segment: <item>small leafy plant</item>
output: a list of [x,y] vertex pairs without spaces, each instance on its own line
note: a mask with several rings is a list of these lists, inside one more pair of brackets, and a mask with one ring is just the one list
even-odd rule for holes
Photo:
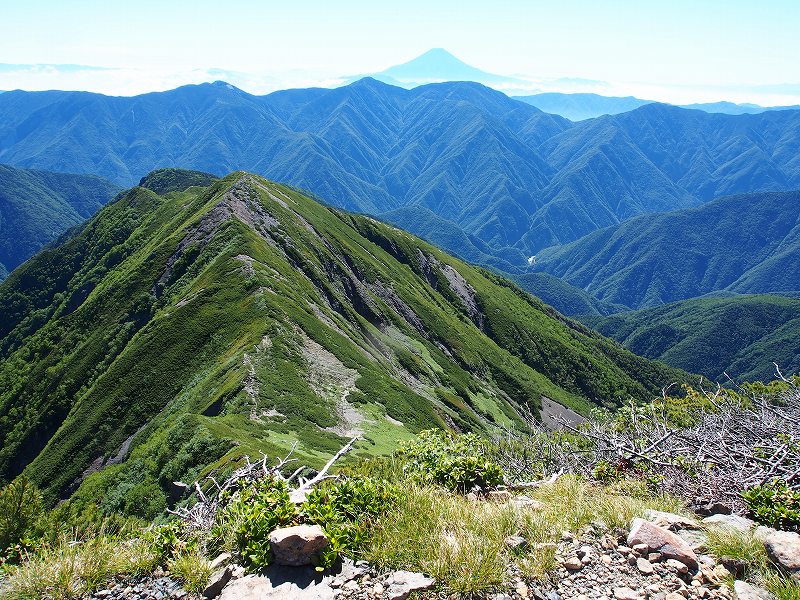
[[144,538],[153,554],[157,557],[160,564],[165,564],[169,561],[181,555],[193,552],[197,549],[197,539],[186,532],[183,522],[175,520],[158,526],[153,527],[145,531]]
[[416,441],[402,444],[396,455],[405,461],[404,470],[427,482],[434,482],[452,491],[467,492],[477,488],[490,489],[502,484],[504,480],[503,470],[494,462],[484,456],[489,452],[486,442],[475,434],[453,435],[441,430],[428,430],[420,433]]
[[354,558],[358,557],[369,541],[369,533],[380,517],[384,514],[396,503],[397,492],[387,481],[370,478],[350,479],[324,483],[311,491],[302,507],[304,521],[321,525],[331,544],[321,553],[318,570],[331,567],[341,554]]
[[295,506],[291,501],[285,481],[269,477],[260,480],[253,485],[242,490],[225,509],[223,518],[236,524],[235,534],[237,546],[245,563],[254,568],[266,567],[273,560],[269,542],[269,534],[275,529],[296,524],[299,515]]
[[790,489],[784,481],[776,481],[771,483],[755,486],[741,493],[754,519],[761,524],[780,529],[795,531],[800,531],[800,492]]

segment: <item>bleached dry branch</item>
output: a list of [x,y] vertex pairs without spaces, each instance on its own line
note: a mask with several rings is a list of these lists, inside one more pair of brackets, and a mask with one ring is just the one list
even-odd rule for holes
[[[213,484],[212,491],[204,492],[199,481],[193,484],[198,501],[189,507],[181,507],[167,512],[179,517],[190,529],[208,531],[213,526],[218,511],[237,492],[261,479],[269,477],[281,480],[289,484],[297,478],[301,472],[309,468],[305,466],[298,467],[289,477],[284,477],[283,472],[287,464],[297,461],[292,456],[296,449],[296,442],[285,457],[278,460],[274,467],[268,464],[268,457],[262,453],[262,458],[253,463],[248,455],[244,457],[245,464],[234,471],[221,485],[211,475],[205,479]],[[328,472],[335,462],[351,450],[358,438],[352,438],[343,448],[339,450],[315,476],[308,480],[298,478],[299,487],[290,490],[291,494],[298,494],[302,496],[321,481],[331,478]]]

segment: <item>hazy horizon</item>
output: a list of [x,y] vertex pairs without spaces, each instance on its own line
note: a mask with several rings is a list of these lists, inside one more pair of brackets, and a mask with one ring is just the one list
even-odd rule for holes
[[432,48],[444,48],[471,66],[521,82],[512,93],[587,92],[610,96],[630,96],[679,104],[726,101],[774,106],[800,103],[799,38],[800,6],[787,0],[775,0],[766,7],[743,1],[693,3],[686,0],[646,3],[623,1],[600,3],[574,0],[569,2],[500,2],[491,9],[446,0],[431,6],[418,0],[391,7],[358,0],[334,4],[311,0],[300,8],[250,0],[232,1],[223,7],[208,1],[167,3],[152,1],[110,3],[88,0],[66,4],[48,0],[35,0],[4,8],[5,34],[0,43],[0,90],[69,89],[124,95],[171,89],[181,85],[223,80],[257,95],[291,87],[336,87],[349,77],[377,72],[413,59]]

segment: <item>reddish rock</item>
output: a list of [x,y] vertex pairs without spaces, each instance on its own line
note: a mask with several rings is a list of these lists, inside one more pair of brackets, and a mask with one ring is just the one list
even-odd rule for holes
[[675,534],[643,519],[638,518],[633,520],[632,527],[627,539],[627,546],[633,546],[640,544],[646,544],[650,551],[661,553],[664,558],[677,560],[684,564],[692,570],[697,569],[698,565],[697,557],[692,549],[685,541]]

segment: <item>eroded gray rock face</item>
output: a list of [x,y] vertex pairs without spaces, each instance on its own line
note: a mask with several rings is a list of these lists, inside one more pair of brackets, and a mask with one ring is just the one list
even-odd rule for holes
[[203,591],[203,596],[209,600],[217,597],[225,586],[230,580],[232,576],[232,570],[227,565],[214,571],[205,588]]
[[320,525],[299,525],[297,526],[277,529],[270,533],[269,537],[270,545],[276,564],[288,566],[302,566],[311,565],[315,556],[330,543]]
[[800,534],[786,531],[778,531],[774,530],[764,536],[763,542],[769,557],[772,561],[791,574],[794,579],[800,580]]
[[627,541],[628,546],[634,546],[638,544],[646,544],[650,551],[659,553],[665,558],[670,558],[680,561],[692,570],[697,569],[698,565],[697,556],[689,545],[677,535],[644,519],[636,518],[633,522]]

